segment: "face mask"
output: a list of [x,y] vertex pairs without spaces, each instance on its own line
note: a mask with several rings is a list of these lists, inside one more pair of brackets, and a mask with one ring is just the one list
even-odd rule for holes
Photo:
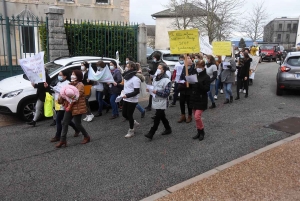
[[218,58],[215,58],[215,61],[218,61]]
[[160,75],[161,73],[161,71],[162,70],[158,69],[157,68],[156,75]]
[[126,64],[128,64],[128,62],[130,61],[126,60]]
[[101,71],[101,67],[97,67],[97,70],[100,71]]
[[195,70],[199,73],[203,71],[203,69],[199,68],[198,68]]
[[114,66],[110,66],[110,70],[114,70],[116,68]]
[[76,81],[77,79],[78,78],[74,75],[71,75],[71,81]]
[[244,58],[244,56],[242,55],[240,55],[240,58]]
[[61,81],[63,81],[63,76],[58,76],[58,80]]
[[180,64],[184,64],[184,61],[180,60],[179,61]]
[[156,62],[158,60],[154,59],[153,58],[153,62]]
[[125,71],[128,71],[129,70],[128,67],[125,67]]
[[198,61],[198,59],[195,59],[194,62],[197,63]]
[[84,71],[85,71],[85,66],[81,66],[81,70]]

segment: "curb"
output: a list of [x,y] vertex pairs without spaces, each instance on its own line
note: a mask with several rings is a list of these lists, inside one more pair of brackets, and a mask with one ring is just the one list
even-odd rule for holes
[[140,201],[153,201],[166,196],[175,192],[192,184],[200,181],[211,176],[224,170],[240,163],[244,161],[248,160],[265,152],[282,145],[286,143],[294,140],[298,138],[300,138],[300,133],[298,133],[290,137],[286,138],[262,148],[255,151],[246,155],[229,162],[215,168],[197,176],[187,180],[168,188],[167,189],[150,196],[143,199]]

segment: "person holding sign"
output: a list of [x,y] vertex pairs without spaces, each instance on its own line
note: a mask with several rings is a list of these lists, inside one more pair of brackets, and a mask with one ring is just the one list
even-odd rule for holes
[[196,70],[198,82],[190,85],[191,89],[190,103],[189,105],[193,112],[196,123],[197,133],[193,138],[194,139],[199,139],[201,142],[204,138],[205,133],[204,130],[204,125],[201,118],[203,111],[207,109],[208,103],[208,91],[210,90],[211,80],[211,79],[207,74],[205,66],[205,62],[202,60],[196,63]]
[[49,87],[51,80],[50,82],[50,78],[48,74],[48,70],[46,68],[45,71],[46,82],[36,83],[38,84],[32,83],[31,83],[33,87],[37,89],[36,95],[37,97],[37,101],[35,106],[35,110],[34,117],[32,121],[27,123],[29,125],[36,126],[36,122],[40,117],[40,116],[43,112],[45,99],[46,95],[46,92],[50,92],[50,87]]
[[236,62],[235,62],[234,58],[231,57],[231,55],[227,56],[226,55],[225,61],[222,66],[221,69],[221,82],[223,82],[223,83],[226,99],[224,103],[225,104],[232,103],[233,101],[232,89],[232,85],[235,81]]
[[152,92],[156,95],[153,99],[152,105],[153,109],[156,109],[156,111],[154,119],[154,124],[151,128],[149,132],[144,136],[151,140],[152,140],[153,137],[158,128],[161,120],[166,130],[161,133],[163,135],[167,135],[172,133],[172,130],[170,126],[169,122],[166,117],[165,110],[167,109],[168,105],[168,98],[170,94],[171,90],[171,82],[167,75],[166,76],[167,66],[165,63],[160,63],[157,70],[157,75],[153,81],[153,85],[154,89]]

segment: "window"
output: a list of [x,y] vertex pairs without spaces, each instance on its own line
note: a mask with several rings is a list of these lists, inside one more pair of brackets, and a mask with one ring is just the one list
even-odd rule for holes
[[277,42],[280,42],[281,40],[281,34],[277,34]]
[[279,24],[278,30],[281,31],[282,29],[282,24]]
[[74,0],[57,0],[60,2],[70,3],[74,3]]
[[286,42],[289,42],[290,38],[290,34],[286,34]]
[[22,29],[22,38],[23,48],[23,52],[24,54],[29,53],[35,53],[35,40],[34,27],[32,26],[23,26]]
[[288,64],[292,66],[300,66],[300,57],[298,56],[294,56],[296,57],[292,57],[288,58],[287,63]]
[[291,24],[289,24],[291,23],[287,24],[287,31],[291,31]]
[[298,26],[298,24],[293,24],[293,30],[291,31],[296,32],[297,32]]
[[105,4],[109,4],[109,0],[96,0],[96,3]]

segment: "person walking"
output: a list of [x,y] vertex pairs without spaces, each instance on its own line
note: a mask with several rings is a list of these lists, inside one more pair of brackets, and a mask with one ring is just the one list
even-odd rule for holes
[[158,128],[161,120],[163,124],[165,128],[165,130],[160,134],[164,135],[168,135],[172,133],[172,130],[170,126],[169,122],[166,117],[165,110],[167,109],[168,105],[168,98],[171,91],[171,82],[169,78],[167,77],[166,73],[167,69],[167,65],[164,63],[160,63],[158,66],[157,71],[157,75],[153,81],[153,93],[156,95],[153,98],[152,108],[156,110],[154,121],[154,123],[149,132],[144,136],[151,140],[152,140],[153,137]]
[[224,103],[225,104],[232,103],[233,101],[232,89],[232,85],[235,81],[235,77],[236,65],[235,61],[231,56],[227,56],[225,59],[225,61],[229,62],[228,66],[223,64],[221,68],[222,73],[221,74],[221,82],[223,82],[223,83],[226,99]]
[[173,98],[172,102],[170,106],[173,107],[171,106],[176,106],[176,102],[178,98],[179,91],[178,90],[178,84],[182,71],[182,70],[184,66],[184,55],[180,55],[179,58],[179,60],[175,65],[172,77],[172,82],[174,82],[174,91]]
[[[187,66],[183,67],[179,82],[178,89],[180,93],[180,106],[181,114],[180,119],[176,122],[180,123],[184,122],[189,123],[192,121],[192,110],[189,106],[190,95],[191,93],[191,88],[186,86],[186,77],[185,79],[186,73],[186,67],[187,67],[188,69],[188,73],[189,75],[193,75],[194,69],[195,67],[191,59],[188,59],[187,62]],[[188,113],[188,117],[186,118],[185,108],[187,103]]]
[[[109,85],[110,91],[110,104],[112,108],[112,117],[110,118],[111,120],[114,119],[118,118],[119,116],[118,106],[116,102],[115,103],[116,98],[120,95],[121,91],[121,89],[113,84],[114,83],[106,83]],[[115,83],[117,83],[117,84],[121,83],[123,79],[122,80],[122,75],[118,68],[117,69],[117,64],[113,59],[110,63],[110,70],[114,79]]]
[[[60,93],[59,91],[65,86],[69,85],[70,82],[69,79],[70,76],[67,70],[62,70],[64,71],[59,72],[58,77],[58,81],[59,81],[54,88],[55,105],[56,117],[56,133],[54,137],[49,141],[53,142],[57,142],[60,141],[62,129],[62,122],[65,112],[65,107],[62,105],[58,103],[58,101]],[[71,126],[74,130],[75,132],[74,137],[78,137],[80,132],[76,127],[73,121],[70,121],[69,126]]]
[[215,59],[212,55],[207,55],[206,70],[206,72],[210,78],[211,83],[210,86],[210,91],[208,92],[208,96],[212,103],[212,105],[208,108],[211,109],[216,108],[216,106],[213,95],[212,94],[213,89],[215,89],[215,81],[217,77],[218,71],[216,64]]
[[91,88],[93,83],[92,81],[88,79],[88,75],[89,63],[86,61],[85,61],[81,63],[81,69],[83,76],[83,78],[82,83],[84,84],[85,94],[85,98],[87,109],[87,111],[86,118],[82,119],[85,121],[90,122],[93,120],[94,116],[91,111],[89,101],[89,99],[91,95]]
[[[137,70],[136,76],[140,79],[141,83],[144,83],[145,82],[145,78],[142,73],[141,65],[138,63],[136,63],[136,72]],[[146,112],[144,108],[138,103],[137,103],[136,107],[141,113],[141,118],[144,118],[145,116],[145,112]]]
[[[60,141],[56,146],[57,148],[61,148],[63,146],[67,146],[67,140],[68,126],[72,120],[73,118],[76,128],[83,134],[84,138],[81,144],[85,144],[90,142],[90,136],[82,125],[81,121],[82,117],[82,115],[86,113],[87,111],[85,99],[84,88],[84,86],[82,82],[83,78],[83,73],[79,70],[74,70],[72,73],[71,78],[71,82],[70,84],[76,87],[79,93],[79,95],[78,99],[68,111],[66,108],[66,111],[64,115],[62,126],[62,132],[61,136]],[[64,104],[66,100],[65,100],[60,97],[59,97],[58,101],[60,104]]]
[[245,98],[248,98],[249,87],[249,83],[250,79],[249,78],[251,62],[252,62],[252,57],[251,59],[248,53],[244,53],[244,65],[242,69],[241,70],[241,78],[244,82]]
[[37,100],[35,107],[35,111],[33,119],[31,122],[27,122],[28,125],[36,126],[36,123],[37,121],[43,113],[44,108],[44,104],[46,96],[46,92],[50,92],[51,91],[49,86],[51,81],[50,82],[50,78],[48,74],[48,71],[45,67],[45,72],[46,82],[39,83],[35,84],[36,83],[31,83],[32,86],[37,90],[36,94]]
[[197,78],[198,82],[194,84],[191,84],[191,90],[192,88],[189,107],[193,110],[194,118],[196,123],[197,133],[193,138],[194,139],[199,139],[201,142],[204,138],[205,133],[204,130],[204,125],[202,119],[202,115],[203,111],[207,109],[208,103],[208,93],[207,93],[210,89],[211,83],[211,79],[207,74],[205,66],[205,62],[203,60],[196,62],[196,68],[195,70],[197,74]]

